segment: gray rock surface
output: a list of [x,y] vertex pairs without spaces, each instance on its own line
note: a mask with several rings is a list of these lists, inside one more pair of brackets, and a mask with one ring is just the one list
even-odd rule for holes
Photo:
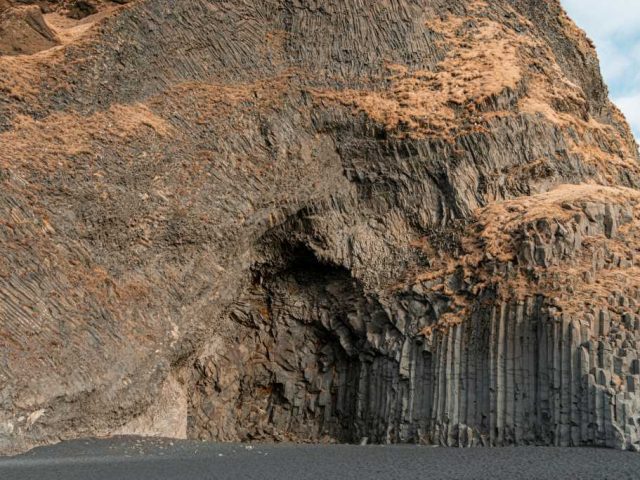
[[63,439],[119,433],[184,436],[223,441],[259,440],[411,442],[460,446],[534,444],[566,446],[595,445],[638,450],[638,332],[640,185],[637,146],[620,112],[609,102],[592,45],[566,16],[557,1],[386,0],[365,5],[355,0],[172,1],[140,0],[121,6],[102,2],[99,14],[75,21],[50,13],[43,17],[62,45],[19,56],[0,56],[0,452],[11,453]]

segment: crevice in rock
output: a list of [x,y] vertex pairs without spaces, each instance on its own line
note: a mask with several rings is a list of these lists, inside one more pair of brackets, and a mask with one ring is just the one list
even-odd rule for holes
[[[374,399],[368,377],[378,375],[378,381],[386,382],[385,372],[398,372],[397,359],[385,354],[384,344],[401,339],[379,302],[366,296],[361,285],[344,268],[319,261],[311,251],[302,245],[283,245],[281,251],[280,266],[266,265],[254,273],[254,285],[244,298],[237,302],[229,314],[238,325],[238,344],[222,345],[199,358],[194,369],[194,387],[191,394],[190,435],[201,438],[223,440],[253,440],[260,439],[355,442],[363,436],[376,436],[375,429],[386,412],[377,402],[388,403],[383,399]],[[377,434],[382,439],[384,432],[382,428]],[[374,365],[379,373],[371,373]]]

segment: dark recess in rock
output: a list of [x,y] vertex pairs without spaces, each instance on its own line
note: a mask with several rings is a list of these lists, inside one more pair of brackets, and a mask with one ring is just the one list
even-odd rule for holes
[[0,2],[0,453],[16,453],[40,444],[93,435],[136,434],[229,441],[398,442],[465,446],[542,445],[591,445],[640,450],[640,270],[640,171],[637,146],[622,115],[609,100],[592,44],[564,13],[558,1],[469,0],[229,0],[46,1]]

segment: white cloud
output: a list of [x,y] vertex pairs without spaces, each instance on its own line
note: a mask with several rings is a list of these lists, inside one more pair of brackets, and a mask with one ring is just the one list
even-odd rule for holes
[[640,139],[640,0],[562,0],[563,5],[577,24],[584,29],[596,44],[605,81],[609,84],[612,96],[627,118],[633,129],[636,137]]
[[615,82],[635,79],[640,68],[640,0],[562,0],[563,4],[576,23],[583,28],[594,41],[597,47],[601,61],[603,73],[609,82]]
[[630,96],[614,99],[615,102],[621,109],[634,130],[636,137],[640,140],[640,92]]
[[601,68],[604,76],[610,82],[624,82],[629,71],[635,64],[632,57],[622,50],[620,46],[608,40],[602,40],[596,43],[601,64]]
[[561,0],[565,7],[576,22],[586,28],[594,40],[610,38],[612,36],[622,36],[635,35],[639,34],[640,18],[640,1],[636,0]]

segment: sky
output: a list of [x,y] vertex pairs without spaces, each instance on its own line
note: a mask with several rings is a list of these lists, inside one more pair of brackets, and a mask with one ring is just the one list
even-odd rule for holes
[[596,44],[604,78],[609,87],[612,100],[621,108],[640,142],[640,0],[561,0],[568,13]]

